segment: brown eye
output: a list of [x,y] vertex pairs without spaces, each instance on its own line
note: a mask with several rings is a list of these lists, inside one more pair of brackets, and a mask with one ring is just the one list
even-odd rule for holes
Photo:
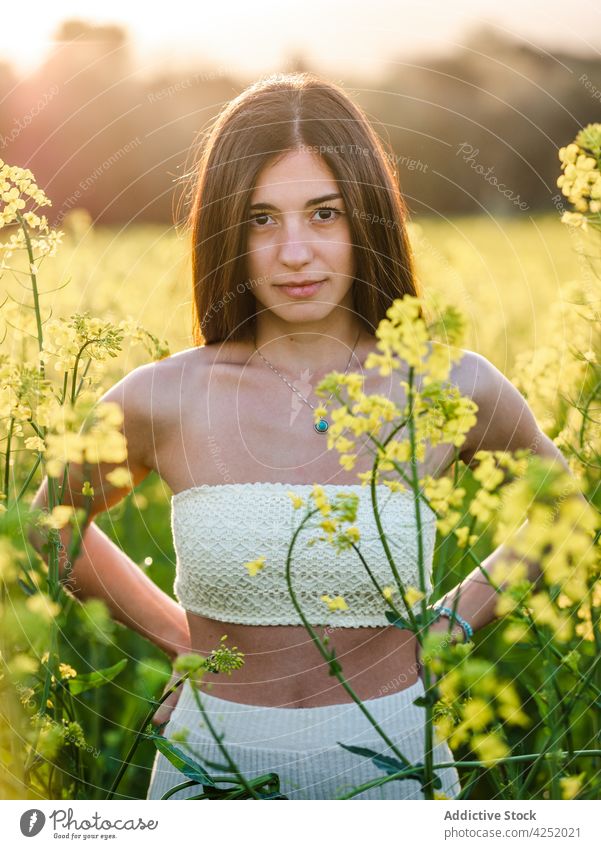
[[[250,218],[250,223],[251,221],[254,225],[258,223],[258,219],[265,219],[269,217],[269,213],[258,213],[254,215],[253,214]],[[257,226],[261,227],[264,225],[260,224]]]
[[323,212],[330,213],[336,213],[336,215],[331,215],[326,218],[320,218],[319,220],[326,222],[327,221],[331,221],[336,220],[336,217],[342,215],[342,211],[335,208],[329,207],[320,207],[314,212],[319,213]]

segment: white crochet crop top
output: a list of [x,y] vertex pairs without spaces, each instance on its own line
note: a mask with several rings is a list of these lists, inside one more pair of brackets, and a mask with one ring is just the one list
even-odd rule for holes
[[[285,578],[286,559],[293,532],[305,510],[295,510],[288,493],[292,491],[313,506],[310,496],[312,485],[259,482],[195,486],[174,494],[171,500],[171,521],[176,558],[174,594],[186,610],[220,621],[254,625],[302,625],[301,620],[290,598]],[[311,624],[344,627],[373,627],[390,625],[384,614],[390,607],[378,592],[356,552],[351,548],[338,553],[330,543],[319,539],[309,547],[306,542],[322,534],[317,523],[299,534],[292,554],[291,583],[302,610]],[[405,587],[419,587],[414,495],[411,491],[393,492],[383,484],[378,484],[378,508],[393,558]],[[380,586],[396,586],[374,519],[369,488],[361,485],[324,484],[323,488],[330,501],[339,492],[359,493],[356,523],[360,536],[357,545]],[[436,516],[422,499],[421,505],[422,533],[427,597],[432,593],[431,572],[436,532]],[[349,609],[331,610],[321,595],[342,596]],[[244,564],[265,556],[264,567],[252,577]],[[401,614],[407,613],[397,591],[395,603]],[[418,601],[412,609],[417,613],[421,605]]]

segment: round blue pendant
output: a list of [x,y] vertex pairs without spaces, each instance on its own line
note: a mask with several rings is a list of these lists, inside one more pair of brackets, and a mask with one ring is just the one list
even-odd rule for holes
[[322,417],[315,425],[314,423],[314,429],[319,433],[324,433],[328,430],[329,426],[327,420]]

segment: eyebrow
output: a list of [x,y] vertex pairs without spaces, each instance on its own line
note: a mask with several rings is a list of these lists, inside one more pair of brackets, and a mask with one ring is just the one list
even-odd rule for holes
[[[324,195],[320,197],[309,200],[305,205],[305,209],[330,200],[341,199],[342,195],[339,193],[329,193],[331,194]],[[267,209],[274,211],[279,211],[275,205],[268,203],[255,203],[250,206],[250,210]]]

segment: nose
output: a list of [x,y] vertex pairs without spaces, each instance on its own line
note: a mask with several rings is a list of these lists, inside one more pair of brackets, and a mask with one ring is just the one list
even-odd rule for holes
[[284,216],[286,220],[283,226],[282,239],[278,247],[278,258],[281,264],[291,268],[302,266],[310,262],[313,256],[313,249],[309,235],[304,229],[301,221],[295,220],[293,215]]

